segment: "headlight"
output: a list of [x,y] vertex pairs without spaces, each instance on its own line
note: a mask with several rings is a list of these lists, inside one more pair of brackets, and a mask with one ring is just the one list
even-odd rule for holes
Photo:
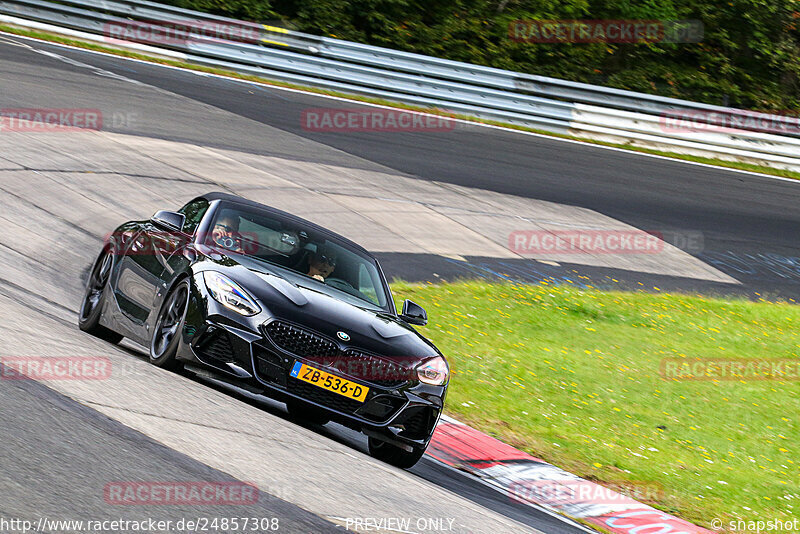
[[214,299],[224,306],[244,316],[251,316],[261,312],[261,309],[251,296],[250,297],[242,287],[226,276],[220,273],[212,271],[204,271],[203,276],[206,286]]
[[442,385],[446,384],[449,378],[449,368],[444,358],[440,356],[438,356],[423,363],[417,367],[417,374],[420,381],[427,384],[434,385]]

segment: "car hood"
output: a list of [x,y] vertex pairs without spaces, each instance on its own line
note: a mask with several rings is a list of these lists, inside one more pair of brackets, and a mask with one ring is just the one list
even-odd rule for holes
[[261,303],[267,315],[317,332],[338,343],[341,349],[358,349],[405,363],[404,367],[415,365],[421,361],[440,354],[436,348],[413,328],[395,316],[388,313],[354,305],[347,301],[325,293],[322,287],[315,289],[316,282],[310,279],[307,285],[299,285],[282,276],[279,271],[261,262],[244,258],[233,261],[228,256],[223,256],[227,261],[215,261],[216,265],[207,267],[222,272],[237,282]]

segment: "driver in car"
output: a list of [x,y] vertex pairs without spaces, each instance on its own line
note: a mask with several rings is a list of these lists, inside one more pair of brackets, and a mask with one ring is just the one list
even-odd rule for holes
[[307,274],[313,278],[323,282],[335,270],[336,264],[336,254],[328,247],[320,246],[314,254],[309,258],[309,270]]
[[211,234],[212,240],[218,245],[226,249],[239,253],[243,253],[241,237],[238,231],[239,226],[237,217],[226,214],[217,219]]

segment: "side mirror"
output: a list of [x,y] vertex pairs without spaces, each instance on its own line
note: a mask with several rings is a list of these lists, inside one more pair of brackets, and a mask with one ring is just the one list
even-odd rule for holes
[[424,326],[427,324],[427,315],[425,309],[410,300],[405,300],[403,304],[402,314],[400,316],[401,319],[408,323],[413,325]]
[[157,212],[151,217],[150,222],[158,226],[169,230],[181,231],[185,221],[185,217],[183,214],[176,212],[162,210]]

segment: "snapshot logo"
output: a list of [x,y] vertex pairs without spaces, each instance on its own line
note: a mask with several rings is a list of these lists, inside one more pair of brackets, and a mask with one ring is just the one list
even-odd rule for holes
[[124,482],[120,481],[107,483],[104,488],[104,499],[107,504],[117,505],[249,505],[257,503],[259,496],[259,490],[255,484],[248,482],[199,482],[195,481],[157,482]]
[[452,118],[402,110],[376,108],[372,109],[312,108],[304,110],[301,114],[301,126],[305,131],[322,132],[452,132],[456,127],[457,122]]
[[512,481],[508,487],[509,498],[515,502],[545,504],[549,506],[566,506],[578,503],[590,503],[594,505],[608,505],[631,504],[631,499],[641,502],[653,502],[661,500],[665,494],[663,488],[657,484],[625,481],[611,481],[602,485],[585,480],[576,479],[574,480],[534,480]]
[[797,111],[765,112],[746,110],[716,111],[694,110],[669,110],[661,113],[659,121],[660,129],[667,133],[692,132],[730,133],[743,130],[780,135],[800,134],[800,118]]
[[18,356],[14,357],[0,357],[0,379],[5,380],[105,380],[111,376],[112,366],[111,360],[106,357],[49,357]]
[[704,26],[700,20],[514,20],[509,23],[508,32],[509,38],[514,42],[559,44],[566,43],[700,43],[704,35]]
[[662,359],[660,364],[659,373],[664,380],[711,381],[758,381],[762,380],[795,381],[800,380],[800,359],[780,358],[695,358],[691,359],[674,357]]
[[800,532],[800,519],[794,518],[789,520],[771,519],[765,520],[761,519],[755,520],[747,520],[741,519],[725,521],[719,518],[713,518],[710,523],[712,529],[716,531],[724,529],[728,532],[753,532],[757,533],[766,532]]
[[99,109],[51,108],[0,108],[0,132],[72,132],[84,130],[100,130],[103,126],[103,114]]
[[262,31],[260,25],[243,22],[235,24],[223,22],[191,20],[146,20],[142,21],[128,20],[120,20],[103,24],[103,34],[107,42],[118,44],[124,42],[134,42],[158,45],[185,45],[189,42],[201,42],[234,41],[258,44],[262,38]]

